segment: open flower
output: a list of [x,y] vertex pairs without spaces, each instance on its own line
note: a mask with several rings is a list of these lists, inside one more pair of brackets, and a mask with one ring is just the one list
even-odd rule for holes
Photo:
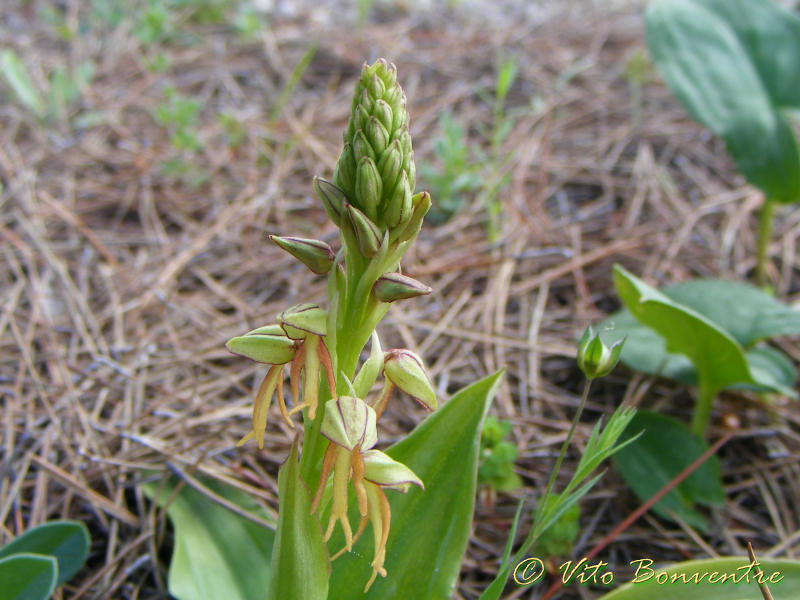
[[[316,415],[320,370],[324,369],[333,397],[335,388],[331,359],[322,337],[326,334],[327,313],[317,305],[303,304],[291,307],[278,316],[279,324],[268,325],[231,339],[226,345],[231,352],[271,366],[258,389],[253,407],[253,426],[251,431],[238,442],[237,447],[254,438],[258,442],[259,449],[263,449],[263,437],[266,430],[267,416],[272,397],[276,394],[281,415],[290,427],[295,427],[289,415],[307,407],[312,420]],[[283,365],[292,362],[290,379],[292,398],[296,405],[289,412],[283,394]],[[301,374],[304,374],[303,402],[299,403]]]
[[[377,442],[376,415],[374,409],[358,398],[343,396],[326,402],[321,432],[330,442],[324,456],[320,481],[311,508],[312,513],[318,509],[329,475],[333,472],[332,508],[325,534],[325,542],[329,539],[337,522],[341,522],[345,538],[345,547],[332,558],[338,557],[344,550],[350,551],[354,543],[365,529],[367,522],[372,522],[374,537],[374,556],[371,564],[373,571],[365,589],[369,589],[378,574],[385,576],[384,562],[391,517],[389,504],[383,489],[390,488],[404,492],[413,484],[423,487],[421,480],[407,467],[380,451],[372,448]],[[361,518],[357,531],[353,534],[347,515],[348,495],[347,491],[350,480],[352,480]]]

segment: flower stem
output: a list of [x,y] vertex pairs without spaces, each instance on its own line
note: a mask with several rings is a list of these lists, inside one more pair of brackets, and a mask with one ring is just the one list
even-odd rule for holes
[[774,203],[770,198],[765,197],[759,216],[756,274],[756,279],[758,286],[763,287],[767,286],[767,277],[766,270],[768,258],[768,250],[772,235],[774,215]]
[[701,381],[699,386],[696,404],[692,419],[691,430],[699,439],[704,439],[706,430],[710,417],[713,399],[715,395],[715,391]]

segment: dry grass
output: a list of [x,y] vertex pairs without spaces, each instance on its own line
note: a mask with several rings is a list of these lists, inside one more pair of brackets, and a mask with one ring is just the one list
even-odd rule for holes
[[[424,354],[443,396],[505,365],[509,371],[494,410],[513,423],[527,497],[540,495],[576,404],[581,379],[573,361],[575,334],[617,306],[609,274],[616,261],[657,284],[701,276],[748,279],[753,268],[755,214],[761,199],[733,170],[721,145],[688,118],[655,79],[644,86],[640,120],[636,120],[623,70],[628,56],[643,44],[637,8],[600,12],[572,2],[543,21],[471,15],[388,11],[366,30],[307,12],[274,17],[252,42],[241,41],[227,26],[184,25],[202,44],[164,44],[170,67],[162,75],[145,68],[146,52],[125,29],[88,31],[66,43],[35,12],[36,2],[10,8],[0,20],[0,36],[39,77],[58,64],[95,60],[96,76],[75,108],[101,112],[101,124],[81,129],[60,122],[42,126],[15,102],[0,105],[0,299],[0,382],[3,452],[0,473],[0,539],[5,540],[49,518],[70,517],[87,522],[94,536],[89,566],[61,592],[65,598],[163,598],[169,544],[157,513],[136,485],[145,469],[181,473],[200,472],[232,482],[277,508],[275,476],[291,439],[274,418],[263,452],[232,447],[249,428],[249,405],[259,368],[228,355],[223,343],[230,337],[266,322],[289,303],[323,299],[324,284],[266,241],[265,232],[336,238],[311,192],[312,175],[329,176],[338,152],[354,77],[363,62],[384,55],[396,63],[408,97],[418,164],[430,159],[440,111],[449,109],[468,127],[471,143],[480,143],[477,126],[490,124],[491,111],[476,90],[492,88],[497,55],[517,56],[520,72],[507,102],[519,120],[503,146],[510,182],[500,196],[505,214],[499,243],[487,243],[484,208],[472,197],[449,223],[424,229],[404,268],[433,287],[433,295],[393,307],[380,329],[388,347],[403,345]],[[741,421],[736,438],[721,450],[729,502],[706,535],[647,516],[618,538],[603,557],[614,565],[645,555],[661,560],[740,554],[751,539],[760,556],[795,556],[800,532],[798,403],[785,401],[768,409],[753,398],[730,394],[717,403],[714,422],[731,413]],[[175,154],[167,131],[151,117],[168,83],[202,103],[197,129],[204,148],[188,159],[208,180],[195,188],[160,169]],[[479,506],[458,594],[473,599],[495,572],[520,492]],[[597,389],[577,438],[579,446],[594,421],[626,398],[686,418],[692,391],[665,381],[644,379],[620,369]],[[583,554],[638,505],[612,470],[583,504],[582,533],[574,555]],[[771,251],[777,294],[790,302],[800,301],[800,210],[782,208]],[[381,438],[389,441],[410,430],[422,416],[407,402],[393,406]],[[309,67],[283,108],[278,100],[311,39],[320,41]],[[231,150],[216,115],[234,114],[246,128],[244,144]],[[87,16],[82,2],[66,1],[66,24],[76,27]],[[781,345],[798,362],[800,346],[796,338]],[[572,585],[561,597],[591,597],[590,592]]]

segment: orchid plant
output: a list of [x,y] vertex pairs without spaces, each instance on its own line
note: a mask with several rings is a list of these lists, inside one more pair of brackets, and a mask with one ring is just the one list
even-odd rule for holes
[[[339,230],[341,245],[337,252],[323,241],[296,237],[269,236],[271,240],[317,274],[328,276],[328,307],[306,303],[289,307],[272,322],[228,341],[228,350],[267,366],[267,372],[254,397],[251,431],[240,440],[240,446],[254,440],[261,450],[273,396],[284,421],[293,429],[298,415],[302,415],[303,436],[298,434],[279,476],[279,514],[273,551],[268,597],[343,598],[329,562],[354,552],[354,546],[370,524],[374,533],[370,575],[362,571],[358,594],[350,584],[347,593],[360,597],[369,592],[379,575],[387,578],[389,561],[401,565],[415,548],[390,545],[392,517],[404,522],[414,508],[393,507],[387,491],[407,492],[414,485],[423,495],[412,502],[426,504],[424,487],[442,484],[443,478],[423,483],[422,476],[435,470],[421,443],[412,438],[427,435],[422,427],[402,445],[412,466],[377,448],[379,440],[377,424],[395,390],[405,392],[431,412],[437,408],[437,396],[421,357],[407,349],[394,349],[384,352],[375,328],[393,302],[430,293],[432,289],[400,272],[400,260],[417,236],[432,200],[427,192],[414,193],[416,174],[404,93],[396,80],[396,68],[382,59],[363,67],[354,95],[342,151],[331,181],[315,177],[313,187],[326,213]],[[442,590],[452,588],[470,529],[481,424],[498,376],[473,395],[481,398],[472,407],[458,395],[447,403],[471,420],[465,437],[467,474],[462,483],[464,510],[453,511],[461,533],[446,563],[434,564],[434,556],[423,557],[440,574]],[[455,450],[459,447],[457,436],[444,420],[429,419],[439,438],[451,438]],[[283,389],[288,365],[289,395]],[[369,342],[370,351],[362,362],[361,358]],[[375,385],[382,373],[383,384]]]

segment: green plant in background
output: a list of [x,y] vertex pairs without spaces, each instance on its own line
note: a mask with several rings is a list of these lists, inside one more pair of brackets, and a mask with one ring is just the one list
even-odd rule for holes
[[[626,341],[620,359],[630,367],[649,374],[660,374],[698,387],[697,398],[690,431],[676,419],[641,411],[634,419],[626,435],[646,430],[643,435],[614,458],[615,465],[636,494],[646,501],[707,449],[704,439],[714,397],[723,389],[745,388],[762,393],[778,393],[796,397],[794,368],[788,356],[763,341],[775,336],[800,333],[800,311],[793,310],[759,289],[742,283],[713,280],[690,281],[658,290],[647,285],[620,266],[614,266],[614,285],[626,308],[609,317],[599,327],[602,336],[611,339],[625,334]],[[678,518],[701,530],[707,529],[705,519],[692,506],[697,503],[717,508],[725,501],[717,459],[713,456],[689,478],[681,483],[653,508],[665,519]]]
[[702,438],[708,424],[713,397],[724,388],[744,387],[758,391],[780,393],[795,397],[795,373],[790,360],[778,350],[762,342],[770,337],[800,333],[800,311],[793,310],[758,289],[741,283],[712,280],[691,281],[667,288],[661,292],[647,285],[620,266],[614,266],[614,285],[627,309],[610,316],[601,328],[610,336],[627,335],[628,341],[621,356],[623,362],[636,369],[651,374],[659,373],[698,386],[697,403],[692,421],[692,432]]
[[30,529],[7,544],[0,549],[0,600],[45,600],[51,597],[56,587],[67,581],[80,570],[87,558],[90,540],[86,526],[79,522],[66,520],[48,522]]
[[441,136],[435,139],[433,144],[434,164],[424,163],[420,168],[420,175],[430,187],[432,195],[437,201],[431,210],[430,220],[435,223],[445,222],[459,210],[463,203],[462,195],[472,193],[480,189],[482,181],[479,167],[471,157],[470,147],[467,142],[464,128],[452,115],[449,111],[444,111],[440,117],[439,126],[442,132]]
[[90,84],[94,73],[93,63],[87,62],[81,63],[73,72],[62,66],[58,66],[50,72],[46,88],[42,94],[17,54],[13,50],[7,49],[0,52],[0,71],[17,99],[36,119],[49,122],[64,121],[72,108],[81,99],[81,91]]
[[512,492],[522,486],[522,481],[514,469],[514,464],[518,453],[517,446],[504,438],[509,436],[513,427],[513,423],[506,421],[502,421],[490,415],[485,420],[481,436],[480,459],[478,474],[478,483],[494,491]]
[[524,540],[512,556],[512,545],[515,540],[525,498],[520,501],[497,576],[482,594],[480,600],[498,600],[512,572],[533,548],[563,551],[580,514],[574,513],[577,502],[602,478],[602,473],[589,478],[601,463],[636,440],[635,435],[622,442],[617,442],[636,414],[634,410],[621,407],[614,411],[604,428],[600,420],[595,424],[575,471],[562,491],[555,493],[554,488],[562,464],[587,401],[593,380],[608,375],[618,363],[624,340],[618,339],[610,345],[606,344],[590,326],[582,336],[578,346],[578,364],[587,379],[581,397],[577,411],[547,483],[545,491],[538,499],[531,526]]
[[188,184],[196,187],[206,182],[208,178],[208,173],[196,165],[193,159],[195,155],[201,151],[203,146],[197,128],[198,119],[202,106],[198,100],[184,97],[172,86],[167,86],[164,90],[164,99],[153,111],[153,119],[165,128],[170,135],[170,144],[179,154],[170,158],[163,163],[162,170],[166,175],[177,177]]
[[501,62],[497,74],[494,97],[491,102],[492,108],[492,117],[491,128],[488,133],[489,145],[488,154],[479,154],[479,162],[487,167],[483,174],[483,187],[480,195],[488,214],[488,235],[490,243],[495,243],[501,229],[501,220],[503,205],[498,196],[507,185],[510,177],[504,167],[509,157],[502,155],[501,147],[517,120],[506,112],[506,98],[516,78],[518,67],[516,58],[509,58]]
[[800,16],[767,0],[655,0],[649,4],[646,13],[647,41],[655,63],[669,86],[691,115],[724,140],[729,152],[748,181],[763,191],[765,197],[759,224],[756,274],[758,285],[767,285],[766,269],[768,248],[772,232],[775,204],[797,202],[800,198],[800,154],[790,119],[800,113]]

